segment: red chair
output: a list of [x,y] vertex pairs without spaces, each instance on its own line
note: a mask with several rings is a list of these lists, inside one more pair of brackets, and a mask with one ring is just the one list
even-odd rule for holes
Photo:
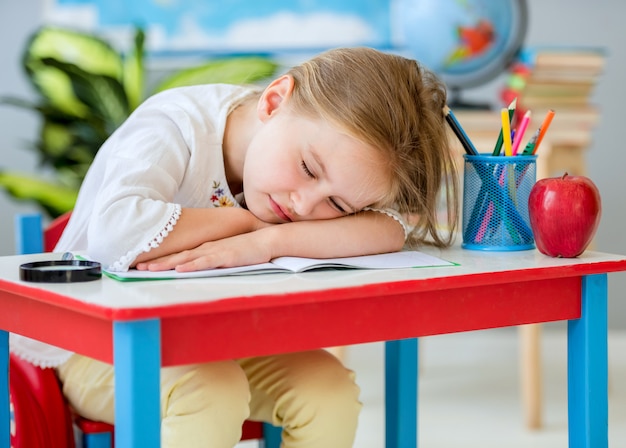
[[[59,382],[54,369],[43,369],[12,355],[10,355],[10,398],[12,423],[11,428],[11,448],[75,448],[74,427],[82,438],[82,448],[112,448],[114,427],[107,423],[88,420],[73,413],[62,394]],[[53,220],[42,232],[41,215],[16,215],[16,252],[22,254],[48,252],[53,250],[70,218],[69,212]],[[245,421],[242,430],[242,440],[259,440],[259,448],[279,448],[281,439],[281,429],[261,422]]]
[[9,369],[10,381],[10,396],[13,421],[11,427],[11,446],[16,448],[26,447],[72,448],[75,446],[70,413],[61,393],[56,375],[53,369],[41,369],[13,355],[10,355]]

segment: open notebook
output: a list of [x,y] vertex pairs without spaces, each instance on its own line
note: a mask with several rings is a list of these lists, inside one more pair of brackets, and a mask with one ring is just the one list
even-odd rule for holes
[[103,270],[104,274],[114,279],[122,281],[178,279],[185,278],[217,277],[221,276],[276,273],[296,273],[319,269],[392,269],[449,266],[453,266],[457,264],[417,251],[400,251],[391,253],[353,257],[326,259],[318,259],[295,257],[281,257],[274,259],[267,263],[229,268],[222,268],[190,272],[179,273],[174,270],[153,272],[154,271],[139,271],[134,269],[124,272],[114,272]]

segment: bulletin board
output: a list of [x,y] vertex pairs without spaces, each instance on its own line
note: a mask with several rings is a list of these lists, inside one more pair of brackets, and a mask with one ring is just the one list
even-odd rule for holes
[[161,55],[199,52],[234,53],[282,52],[293,50],[314,50],[342,46],[364,45],[385,48],[391,46],[391,0],[274,0],[268,1],[244,0],[213,1],[209,0],[45,0],[44,21],[65,26],[76,26],[103,34],[110,40],[116,40],[122,44],[131,36],[136,25],[143,27],[146,32],[147,50],[154,55]]

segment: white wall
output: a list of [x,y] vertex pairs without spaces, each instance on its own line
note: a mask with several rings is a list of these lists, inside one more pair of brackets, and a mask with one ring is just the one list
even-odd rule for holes
[[[0,71],[0,96],[9,95],[24,97],[33,97],[30,87],[21,69],[20,60],[22,48],[27,37],[41,22],[42,0],[24,0],[18,3],[5,1],[0,2],[0,60],[2,64]],[[37,130],[37,120],[35,114],[0,105],[0,169],[22,170],[28,172],[36,171],[37,160],[34,151],[25,150],[26,142],[31,142]],[[13,231],[13,218],[15,214],[36,210],[31,205],[13,203],[6,194],[0,192],[0,255],[14,254]]]
[[[626,16],[626,3],[621,0],[597,0],[593,2],[581,0],[529,0],[530,25],[527,40],[527,44],[560,44],[605,46],[609,56],[607,69],[596,90],[594,101],[601,106],[602,119],[588,154],[589,175],[601,190],[604,211],[596,243],[597,249],[608,252],[626,253],[625,221],[623,217],[626,155],[622,138],[626,123],[622,104],[626,99],[623,87],[626,79],[626,30],[622,19]],[[25,39],[41,22],[42,0],[23,0],[19,2],[0,1],[0,58],[2,65],[0,72],[0,95],[8,93],[32,98],[32,92],[23,77],[19,63],[20,55]],[[24,149],[27,142],[34,141],[38,121],[32,114],[0,106],[0,167],[36,172],[37,161],[33,153]],[[35,208],[14,202],[0,193],[0,256],[14,253],[12,225],[14,214]],[[626,328],[626,274],[621,273],[608,276],[611,296],[609,322],[612,327]],[[500,79],[489,85],[469,93],[469,97],[482,97],[495,98]]]
[[[626,203],[624,192],[626,169],[626,152],[622,146],[622,138],[625,128],[623,105],[626,95],[624,88],[626,77],[626,49],[624,45],[626,32],[623,19],[626,15],[626,3],[621,0],[598,0],[594,2],[582,0],[530,0],[531,18],[528,39],[529,44],[549,44],[556,43],[576,45],[595,45],[607,47],[608,53],[607,68],[595,92],[594,101],[600,106],[602,113],[600,124],[595,132],[594,141],[588,153],[589,176],[597,185],[600,190],[603,202],[603,214],[596,241],[597,249],[601,251],[626,254],[626,242],[624,210]],[[609,274],[609,323],[612,327],[626,328],[626,273]]]

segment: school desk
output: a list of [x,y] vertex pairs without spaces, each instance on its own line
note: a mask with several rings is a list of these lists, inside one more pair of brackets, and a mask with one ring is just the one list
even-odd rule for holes
[[534,250],[502,253],[463,250],[457,247],[430,253],[461,264],[451,267],[386,270],[358,270],[311,272],[303,274],[277,274],[185,280],[124,283],[106,278],[94,282],[67,284],[26,283],[19,280],[18,266],[23,262],[52,258],[51,254],[0,257],[0,379],[0,448],[9,446],[8,383],[8,332],[21,333],[116,365],[116,420],[115,447],[159,447],[159,366],[210,361],[378,341],[386,341],[386,447],[391,448],[417,447],[417,342],[415,337],[541,322],[568,320],[568,402],[570,447],[602,448],[608,446],[607,349],[607,273],[626,270],[626,256],[587,252],[577,259],[556,259],[543,256]]

